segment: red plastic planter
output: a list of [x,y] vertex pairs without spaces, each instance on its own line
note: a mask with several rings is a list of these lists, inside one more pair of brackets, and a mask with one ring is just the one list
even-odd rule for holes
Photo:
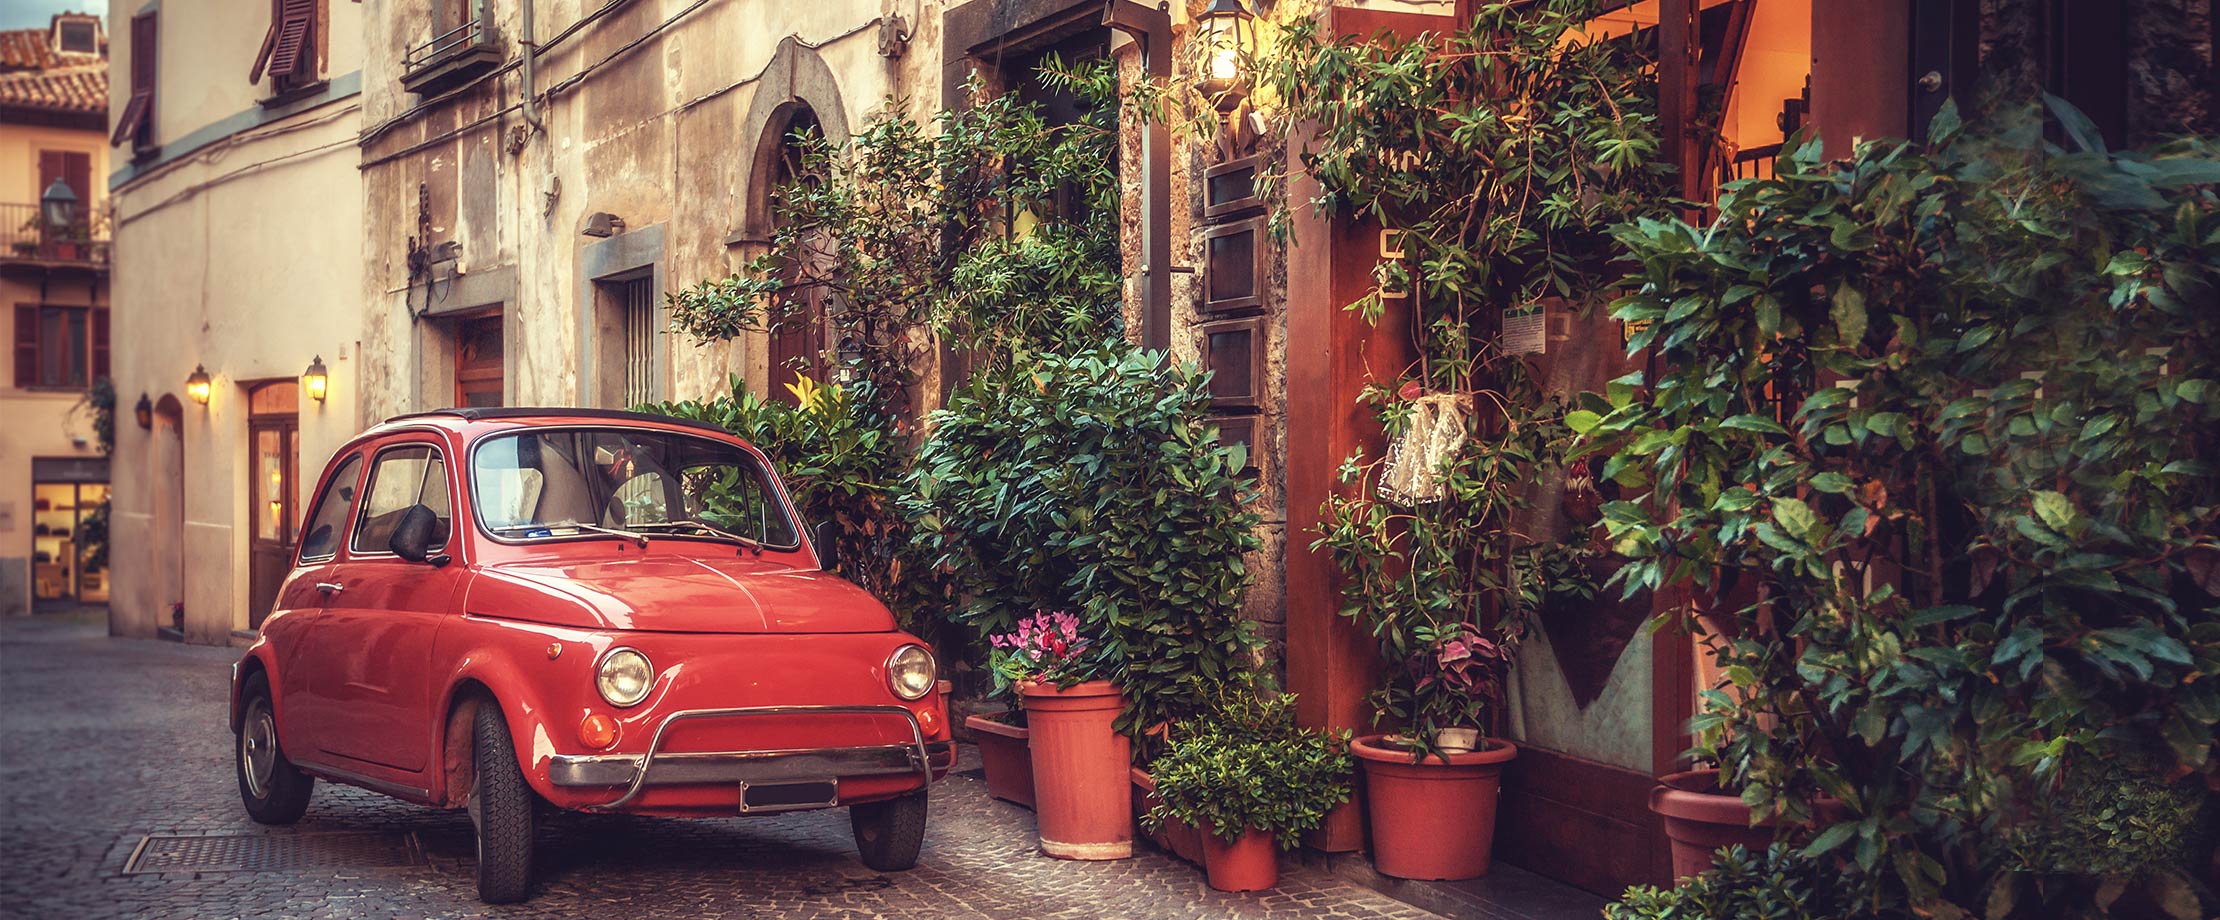
[[[1205,857],[1199,831],[1195,825],[1176,819],[1168,819],[1157,832],[1149,833],[1149,839],[1160,849],[1199,866],[1203,865]],[[1141,816],[1160,802],[1155,792],[1155,785],[1152,775],[1138,766],[1129,771],[1133,787],[1134,816],[1137,824]]]
[[967,717],[965,724],[972,732],[974,741],[980,751],[988,795],[1029,808],[1035,807],[1035,789],[1029,744],[1029,728],[1004,722],[985,713]]
[[1516,757],[1517,749],[1508,742],[1490,738],[1486,750],[1450,755],[1446,764],[1438,755],[1415,763],[1412,751],[1383,744],[1381,734],[1355,739],[1350,750],[1363,763],[1368,799],[1374,866],[1380,872],[1391,877],[1428,880],[1462,880],[1486,875],[1492,860],[1492,846],[1503,765]]
[[[1738,795],[1719,791],[1717,771],[1711,767],[1663,776],[1651,793],[1650,808],[1663,818],[1677,880],[1711,869],[1713,852],[1723,846],[1740,845],[1754,852],[1765,850],[1775,839],[1777,823],[1769,820],[1752,827],[1750,810]],[[1844,818],[1847,810],[1839,800],[1822,796],[1811,803],[1814,814],[1821,828]]]
[[1113,728],[1124,702],[1120,689],[1108,681],[1090,681],[1066,689],[1032,682],[1021,687],[1028,716],[1030,751],[1040,842],[1043,852],[1056,858],[1097,860],[1131,857],[1134,820],[1131,809],[1130,750],[1128,739]]
[[1216,890],[1234,892],[1266,890],[1276,886],[1279,875],[1274,834],[1253,829],[1245,830],[1233,843],[1227,843],[1207,824],[1199,829],[1208,883]]

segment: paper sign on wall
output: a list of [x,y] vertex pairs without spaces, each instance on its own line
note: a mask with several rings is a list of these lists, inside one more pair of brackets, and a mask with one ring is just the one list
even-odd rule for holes
[[1505,351],[1514,354],[1540,354],[1546,352],[1546,332],[1545,311],[1540,303],[1507,309],[1502,316],[1502,345]]

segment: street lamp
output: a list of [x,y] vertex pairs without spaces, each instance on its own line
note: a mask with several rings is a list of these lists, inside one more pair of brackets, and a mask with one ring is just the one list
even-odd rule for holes
[[211,395],[211,379],[203,365],[196,364],[196,370],[187,378],[186,387],[188,397],[205,407],[210,401]]
[[63,179],[57,177],[42,194],[41,203],[45,222],[52,230],[59,231],[66,230],[75,220],[78,197]]
[[301,378],[302,387],[310,397],[320,402],[324,401],[327,395],[328,379],[327,369],[318,354],[312,361]]
[[1244,59],[1255,53],[1257,39],[1255,17],[1243,0],[1211,0],[1210,5],[1196,17],[1196,38],[1203,43],[1202,73],[1198,77],[1198,87],[1221,111],[1233,111],[1242,100],[1240,88]]

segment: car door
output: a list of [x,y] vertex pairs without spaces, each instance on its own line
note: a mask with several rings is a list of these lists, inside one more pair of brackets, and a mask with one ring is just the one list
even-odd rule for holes
[[337,459],[319,491],[304,522],[292,570],[280,588],[270,616],[259,626],[278,662],[277,686],[272,688],[278,699],[280,742],[284,750],[296,753],[321,749],[314,738],[320,706],[309,680],[318,664],[303,657],[311,634],[322,621],[327,595],[323,588],[331,583],[338,565],[338,550],[347,531],[361,483],[364,462],[361,452],[351,452]]
[[436,552],[454,553],[451,525],[454,496],[445,447],[431,434],[399,436],[373,445],[367,478],[320,621],[310,633],[320,724],[316,732],[320,751],[355,761],[413,773],[427,768],[435,677],[430,666],[435,637],[465,576],[460,562],[439,565],[406,561],[392,554],[387,541],[401,514],[419,503],[431,508],[443,527]]

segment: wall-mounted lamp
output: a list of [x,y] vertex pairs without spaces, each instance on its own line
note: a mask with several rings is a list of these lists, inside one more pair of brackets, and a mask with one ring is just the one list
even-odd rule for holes
[[148,394],[142,392],[133,409],[135,422],[143,430],[151,430],[153,419],[153,404]]
[[42,193],[41,202],[44,220],[49,228],[58,231],[68,229],[74,221],[79,200],[65,180],[58,178]]
[[1242,69],[1246,61],[1257,49],[1257,27],[1254,15],[1243,0],[1211,0],[1210,5],[1196,17],[1196,37],[1203,43],[1204,55],[1197,81],[1199,89],[1222,111],[1233,111],[1241,101]]
[[326,399],[328,388],[328,371],[318,354],[302,375],[301,386],[309,397],[320,402]]
[[604,238],[626,231],[626,224],[622,218],[608,212],[595,212],[589,216],[585,227],[581,231],[584,236]]
[[203,365],[196,364],[196,370],[186,379],[186,389],[188,397],[194,401],[204,406],[210,403],[212,388],[211,376],[206,372]]

